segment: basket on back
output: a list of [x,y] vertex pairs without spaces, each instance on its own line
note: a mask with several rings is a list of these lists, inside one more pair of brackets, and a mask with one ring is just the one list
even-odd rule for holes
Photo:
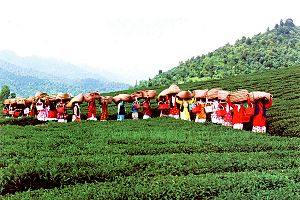
[[71,99],[70,94],[66,93],[58,93],[56,97],[56,101],[57,100],[67,101]]
[[220,88],[214,88],[209,90],[208,89],[207,96],[205,96],[209,99],[213,99],[218,98],[218,94],[220,90],[223,90]]
[[137,98],[138,99],[143,98],[143,91],[139,91],[135,92],[131,94],[132,98]]
[[37,99],[33,96],[32,96],[30,97],[29,97],[25,99],[25,104],[27,105],[31,105],[29,104],[35,103],[35,99]]
[[144,90],[142,91],[143,93],[143,98],[147,98],[154,99],[156,95],[156,90]]
[[39,92],[41,91],[37,92],[36,91],[35,97],[36,97],[40,98],[45,97],[49,95],[45,92]]
[[255,100],[264,99],[264,98],[268,100],[269,102],[270,100],[272,95],[270,93],[258,91],[254,91],[254,92],[249,93],[250,99],[253,103]]
[[168,95],[169,91],[170,90],[166,89],[162,91],[161,91],[158,96],[157,98],[158,100],[162,100],[162,98]]
[[15,99],[10,99],[9,102],[9,104],[17,104],[17,100]]
[[188,91],[182,91],[178,93],[177,96],[182,99],[189,99],[194,97],[192,96],[194,96],[192,92]]
[[90,102],[97,99],[99,100],[101,97],[99,92],[90,92],[85,94],[84,93],[83,97],[86,102]]
[[17,98],[16,100],[18,105],[25,105],[25,100],[27,99],[23,98]]
[[74,97],[70,100],[71,101],[67,103],[66,107],[68,108],[72,108],[73,107],[73,103],[82,103],[84,99],[83,94],[78,94],[78,95]]
[[209,89],[204,89],[206,90],[194,90],[193,93],[195,98],[206,98],[206,97],[208,90]]
[[131,95],[127,94],[120,94],[112,98],[112,101],[117,104],[118,103],[121,101],[126,102],[130,102],[132,100]]
[[247,101],[247,99],[248,91],[246,90],[239,90],[235,92],[231,92],[229,96],[230,101],[234,103],[243,102],[243,101]]
[[179,87],[176,85],[175,84],[171,85],[168,89],[168,94],[177,94],[181,91]]
[[112,103],[113,99],[113,97],[111,96],[101,96],[100,100],[99,98],[99,103],[101,103],[101,104],[105,102],[109,103],[108,104]]
[[219,90],[218,93],[218,99],[221,100],[226,101],[227,97],[230,93],[230,92],[223,90]]

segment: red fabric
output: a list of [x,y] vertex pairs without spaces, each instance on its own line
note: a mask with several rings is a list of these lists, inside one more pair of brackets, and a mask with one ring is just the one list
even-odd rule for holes
[[179,115],[180,111],[179,107],[178,109],[177,107],[177,103],[176,100],[173,106],[173,108],[170,108],[170,114],[173,115]]
[[233,116],[232,123],[235,124],[239,123],[243,123],[244,111],[244,106],[242,105],[240,105],[240,109],[238,109],[238,106],[232,103],[231,102],[229,98],[228,101],[229,106],[230,106],[234,109],[233,112]]
[[109,115],[108,114],[108,104],[104,102],[103,104],[102,102],[102,110],[100,118],[100,120],[108,120]]
[[[267,117],[263,116],[263,105],[262,103],[258,103],[259,111],[259,113],[253,117],[253,126],[266,126],[266,118]],[[267,109],[271,107],[272,105],[272,98],[268,104],[265,104],[265,108]]]
[[95,100],[94,100],[90,102],[88,108],[88,118],[92,117],[93,114],[95,118],[96,116],[96,107]]
[[151,112],[150,103],[147,101],[146,100],[143,104],[143,114],[146,115],[151,116],[152,113]]
[[50,110],[48,112],[48,118],[57,118],[57,112],[55,109],[54,111]]

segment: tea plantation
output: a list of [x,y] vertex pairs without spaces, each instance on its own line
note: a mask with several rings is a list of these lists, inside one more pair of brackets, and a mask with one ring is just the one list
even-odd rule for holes
[[[40,125],[35,119],[28,119],[12,120],[0,119],[0,177],[0,199],[7,199],[300,199],[300,137],[291,137],[300,135],[300,106],[299,102],[300,94],[300,67],[291,67],[267,72],[196,83],[181,85],[181,89],[191,89],[221,87],[228,90],[242,89],[267,91],[274,95],[274,105],[268,110],[269,130],[268,135],[236,130],[225,127],[208,123],[203,124],[166,118],[156,118],[148,120],[135,120],[97,122],[85,121],[74,123],[61,124],[52,122]],[[116,106],[112,104],[109,108],[111,114],[111,118],[115,118]],[[85,115],[86,104],[82,108]],[[160,86],[158,92],[165,88]]]
[[300,138],[290,138],[274,136],[261,135],[210,124],[202,124],[166,118],[155,118],[157,119],[135,121],[131,120],[120,121],[70,123],[66,124],[50,123],[43,126],[14,126],[8,125],[0,127],[1,132],[0,185],[2,198],[13,199],[27,198],[54,199],[89,199],[93,198],[108,199],[135,199],[148,198],[152,199],[161,198],[169,199],[196,198],[223,198],[228,197],[236,199],[240,198],[259,199],[263,197],[274,198],[280,197],[293,199],[300,198]]

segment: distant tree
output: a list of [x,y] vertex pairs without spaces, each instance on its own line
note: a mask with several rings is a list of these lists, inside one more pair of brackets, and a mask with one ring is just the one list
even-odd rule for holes
[[152,86],[152,82],[151,78],[149,78],[148,85],[148,87]]
[[267,29],[267,32],[271,31],[270,30],[269,26]]
[[1,100],[6,99],[8,99],[10,95],[10,89],[8,85],[3,85],[0,93],[0,98]]
[[16,93],[11,93],[10,96],[10,98],[16,98]]
[[252,42],[250,38],[248,37],[246,40],[246,44],[249,45],[251,45]]
[[159,70],[159,75],[162,74],[162,70]]
[[295,26],[292,19],[288,18],[285,22],[285,25],[291,27],[295,27]]
[[283,20],[281,18],[280,22],[280,26],[283,26],[284,24]]

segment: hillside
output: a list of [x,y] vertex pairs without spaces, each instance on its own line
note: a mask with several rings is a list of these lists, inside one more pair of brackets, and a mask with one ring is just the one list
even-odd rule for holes
[[300,28],[294,25],[293,21],[288,18],[285,22],[281,21],[279,25],[277,23],[272,30],[268,30],[264,33],[260,33],[250,38],[243,37],[243,38],[236,40],[234,45],[227,44],[206,55],[192,57],[186,61],[182,62],[177,66],[168,71],[162,73],[154,77],[151,81],[142,81],[139,86],[142,87],[149,85],[159,85],[163,84],[196,82],[199,81],[213,79],[225,78],[229,76],[235,76],[243,74],[248,74],[257,71],[281,68],[300,64]]
[[[225,90],[234,91],[240,89],[246,89],[249,91],[264,91],[272,93],[274,97],[273,105],[267,112],[269,124],[269,129],[268,133],[273,135],[300,136],[300,107],[299,103],[300,95],[300,66],[293,66],[295,67],[290,67],[253,73],[239,76],[231,76],[222,79],[202,81],[193,83],[188,83],[179,85],[180,89],[186,90],[221,88]],[[158,93],[164,89],[165,89],[169,86],[154,86],[143,88],[146,89],[157,89]],[[132,93],[134,90],[122,91],[109,94],[114,95],[118,93]],[[110,113],[116,113],[116,106],[112,104]],[[130,110],[129,106],[127,110]],[[154,112],[158,114],[160,112]]]
[[97,72],[90,72],[84,69],[74,65],[57,60],[38,58],[40,57],[19,57],[12,52],[2,51],[0,54],[0,87],[5,84],[10,86],[11,92],[15,93],[19,96],[27,96],[34,95],[36,91],[45,91],[49,93],[67,92],[71,92],[72,94],[83,93],[97,90],[103,92],[107,92],[128,89],[129,85],[128,84],[111,81],[108,79],[114,75],[105,73],[101,75]]

